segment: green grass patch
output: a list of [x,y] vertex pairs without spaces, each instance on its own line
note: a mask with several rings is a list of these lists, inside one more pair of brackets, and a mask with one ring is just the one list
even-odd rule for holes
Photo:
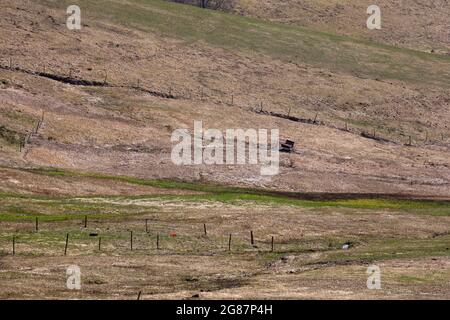
[[24,140],[25,136],[25,134],[12,130],[3,125],[0,125],[0,139],[1,139],[7,142],[8,144],[13,145],[19,145]]
[[37,199],[36,198],[20,196],[7,196],[3,195],[0,205],[0,221],[31,221],[38,217],[40,221],[57,221],[74,220],[83,219],[86,215],[90,219],[124,219],[128,217],[145,214],[156,210],[156,207],[143,206],[139,206],[131,204],[115,204],[107,202],[89,202],[74,198]]
[[113,176],[97,173],[83,173],[51,168],[37,168],[33,169],[21,169],[38,174],[61,177],[69,177],[90,178],[114,181],[166,189],[186,190],[200,192],[196,194],[174,195],[112,196],[80,197],[76,199],[72,197],[52,197],[40,195],[30,195],[0,194],[0,218],[14,217],[26,219],[34,215],[47,213],[55,216],[61,213],[71,214],[77,216],[88,213],[101,215],[106,212],[110,215],[125,213],[132,214],[139,214],[149,208],[141,208],[137,205],[127,204],[112,204],[107,201],[100,201],[94,204],[93,198],[122,201],[140,199],[153,199],[202,202],[206,201],[221,202],[236,205],[258,204],[276,206],[294,206],[310,208],[319,208],[330,207],[375,210],[380,210],[384,209],[439,216],[450,216],[450,201],[418,200],[398,199],[372,195],[368,196],[362,195],[356,195],[352,198],[346,199],[340,199],[340,195],[327,195],[278,192],[267,190],[231,187],[209,184],[203,184],[179,181],[165,180],[152,180],[123,176]]
[[402,275],[398,277],[398,279],[399,281],[406,284],[422,284],[426,283],[433,282],[432,279],[428,278],[423,278],[415,276],[403,275]]
[[340,251],[331,253],[326,257],[326,261],[332,261],[336,262],[343,261],[360,261],[369,262],[394,259],[410,259],[433,256],[450,256],[450,235],[446,236],[433,238],[403,238],[381,239],[374,239],[368,240],[365,244],[357,246],[347,251]]

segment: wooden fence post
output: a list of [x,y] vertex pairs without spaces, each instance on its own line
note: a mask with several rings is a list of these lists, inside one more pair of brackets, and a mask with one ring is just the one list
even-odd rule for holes
[[13,241],[12,239],[13,245],[13,255],[15,255],[15,235],[13,235]]
[[273,253],[274,249],[274,238],[272,235],[271,242],[271,250]]
[[145,219],[145,230],[147,234],[148,232],[148,219]]
[[254,243],[254,240],[253,231],[250,231],[251,240],[251,244],[253,247]]
[[37,216],[35,219],[35,231],[38,232],[39,230],[39,221]]
[[65,248],[64,255],[68,254],[67,253],[68,245],[69,237],[69,233],[67,233],[66,236]]
[[230,233],[229,238],[228,247],[228,251],[231,251],[231,239],[232,235]]
[[87,226],[87,215],[85,215],[84,220],[84,227],[86,230]]
[[160,248],[159,243],[159,233],[157,233],[157,241],[156,242],[157,246],[157,250],[161,249]]
[[133,250],[133,231],[130,231],[130,248],[132,252]]
[[207,236],[207,233],[206,224],[204,224],[204,235]]
[[98,248],[99,251],[101,251],[101,237],[99,237]]

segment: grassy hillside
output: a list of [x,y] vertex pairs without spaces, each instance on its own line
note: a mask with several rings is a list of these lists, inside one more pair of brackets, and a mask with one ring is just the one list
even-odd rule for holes
[[[450,118],[448,85],[450,58],[280,23],[211,11],[164,1],[81,1],[83,28],[79,32],[66,29],[66,7],[71,2],[43,0],[33,2],[8,0],[2,3],[3,14],[0,20],[3,59],[0,74],[2,102],[0,117],[1,132],[0,139],[1,163],[6,166],[52,166],[75,170],[157,179],[174,179],[225,184],[278,188],[289,191],[395,193],[448,196],[449,168],[448,122]],[[203,166],[177,167],[170,162],[170,135],[175,128],[191,128],[194,120],[203,120],[207,128],[280,128],[282,138],[297,141],[297,154],[282,155],[282,174],[269,181],[258,176],[258,168],[250,166],[218,167]],[[288,114],[301,122],[285,119]],[[20,145],[25,138],[27,143],[23,149]],[[256,113],[262,107],[266,114]],[[42,117],[44,122],[36,129]]]
[[[155,0],[77,1],[82,11],[83,29],[75,32],[66,28],[66,7],[74,2],[55,0],[2,0],[0,4],[0,189],[0,298],[137,299],[231,299],[304,298],[361,299],[448,298],[450,280],[450,134],[449,58],[289,24],[233,15]],[[171,160],[171,133],[180,127],[192,131],[194,121],[202,120],[205,129],[253,128],[280,129],[280,139],[295,140],[295,152],[280,154],[280,174],[272,177],[261,176],[259,165],[206,165],[176,166]],[[82,269],[82,290],[65,290],[66,266],[76,264]],[[367,290],[367,266],[374,263],[383,269],[383,290]]]
[[[375,3],[362,0],[349,0],[345,1],[339,0],[305,0],[301,1],[293,0],[278,1],[274,0],[231,0],[231,12],[242,15],[257,17],[268,20],[280,22],[292,25],[297,25],[328,32],[362,38],[382,43],[445,55],[450,53],[448,18],[450,14],[450,7],[446,0],[421,1],[380,0]],[[382,29],[378,31],[368,30],[366,26],[367,15],[366,10],[371,3],[380,6],[382,17]]]
[[[263,20],[225,14],[190,6],[184,6],[159,0],[104,1],[93,1],[85,0],[79,2],[81,8],[85,8],[85,14],[91,23],[120,23],[121,25],[181,40],[188,43],[202,41],[217,47],[241,51],[250,51],[267,55],[273,58],[292,62],[305,63],[312,66],[326,68],[332,71],[363,75],[371,78],[392,79],[417,83],[443,86],[447,87],[450,82],[450,57],[438,56],[333,34],[315,31],[303,27],[287,25]],[[48,1],[57,8],[65,8],[71,1]]]

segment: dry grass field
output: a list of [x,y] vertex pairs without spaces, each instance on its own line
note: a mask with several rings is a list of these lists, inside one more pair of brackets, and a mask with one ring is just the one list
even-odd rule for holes
[[[52,299],[136,299],[140,291],[143,299],[447,299],[450,286],[450,205],[449,201],[372,198],[345,198],[331,200],[322,195],[265,193],[261,191],[220,187],[211,185],[172,183],[161,181],[91,174],[87,176],[65,171],[2,169],[2,174],[27,183],[17,183],[20,193],[2,193],[0,206],[1,298]],[[80,291],[67,290],[65,270],[70,265],[80,266],[82,273],[82,287]],[[382,269],[382,290],[368,290],[366,269],[374,263]],[[41,189],[39,193],[28,194],[28,190],[35,181],[53,186],[57,191]],[[69,195],[65,185],[71,185],[76,195]],[[66,252],[65,242],[67,234],[69,238]],[[93,195],[101,189],[103,195]],[[345,244],[350,245],[348,250],[342,249]],[[251,232],[255,240],[251,244]]]
[[[140,291],[143,299],[450,299],[450,72],[448,6],[432,1],[428,6],[413,0],[409,11],[395,1],[384,0],[386,28],[373,34],[364,28],[366,3],[362,1],[286,1],[279,7],[272,1],[234,1],[233,12],[219,12],[158,0],[78,0],[82,13],[82,29],[74,32],[66,27],[68,0],[2,0],[0,4],[0,275],[0,299],[136,299]],[[296,141],[295,153],[281,153],[280,175],[264,178],[256,165],[210,165],[176,166],[171,160],[171,133],[178,128],[192,129],[195,120],[202,120],[205,128],[279,128],[280,138]],[[66,267],[78,264],[82,273],[82,290],[66,289]],[[368,265],[379,265],[382,273],[382,290],[369,290],[366,285]],[[292,122],[286,115],[302,120]],[[64,255],[67,234],[70,240]]]

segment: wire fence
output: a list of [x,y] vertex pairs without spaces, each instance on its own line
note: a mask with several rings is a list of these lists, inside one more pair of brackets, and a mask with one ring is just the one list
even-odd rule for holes
[[[118,84],[108,82],[108,72],[104,70],[104,78],[100,80],[86,80],[73,77],[71,72],[67,75],[62,75],[49,72],[49,69],[44,67],[43,71],[39,71],[23,68],[19,66],[10,58],[8,64],[1,64],[0,69],[14,71],[47,78],[69,84],[84,86],[93,86],[115,88],[121,88],[133,90],[158,97],[168,99],[178,99],[193,100],[237,107],[262,115],[279,118],[294,122],[313,125],[318,125],[352,134],[381,143],[409,146],[414,146],[437,145],[446,143],[447,139],[443,132],[442,134],[433,136],[429,133],[425,132],[423,137],[411,134],[404,134],[399,138],[395,138],[382,134],[383,128],[364,129],[352,124],[352,120],[335,123],[328,121],[322,121],[319,113],[314,113],[311,118],[302,118],[292,115],[293,106],[289,106],[286,113],[271,111],[270,106],[262,101],[256,102],[252,105],[239,103],[240,100],[245,101],[249,101],[248,94],[244,99],[234,92],[228,93],[224,93],[220,90],[215,90],[200,85],[196,91],[190,88],[177,85],[170,85],[164,89],[146,85],[141,79],[137,79],[136,84],[130,84],[130,81]],[[38,122],[37,126],[34,130],[35,135],[44,121]],[[19,150],[24,149],[24,145],[20,145]],[[216,96],[217,93],[223,94]]]

